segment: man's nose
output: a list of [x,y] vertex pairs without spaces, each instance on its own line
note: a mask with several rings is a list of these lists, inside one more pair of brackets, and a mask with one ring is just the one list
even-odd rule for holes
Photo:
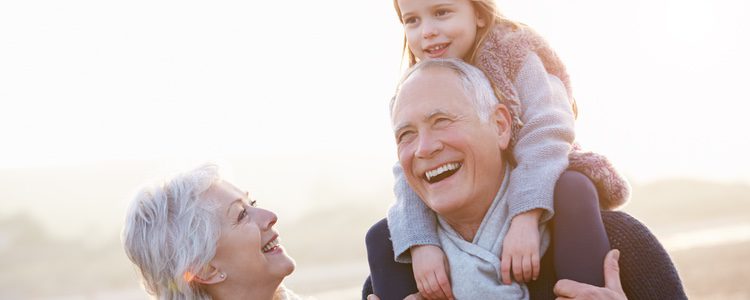
[[427,133],[423,133],[419,135],[418,140],[417,150],[415,152],[415,156],[419,158],[428,158],[433,156],[441,150],[443,149],[443,145],[441,141],[431,134]]

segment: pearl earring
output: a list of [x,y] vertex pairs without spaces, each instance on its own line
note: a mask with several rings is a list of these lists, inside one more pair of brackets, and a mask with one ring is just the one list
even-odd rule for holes
[[220,278],[224,279],[226,276],[224,273],[221,273],[220,276]]

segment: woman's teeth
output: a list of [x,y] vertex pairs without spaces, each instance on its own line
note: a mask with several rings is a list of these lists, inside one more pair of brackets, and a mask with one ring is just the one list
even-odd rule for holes
[[448,163],[437,168],[426,172],[425,176],[428,182],[432,183],[434,178],[435,179],[439,176],[447,172],[451,172],[456,170],[462,165],[459,163]]
[[275,239],[263,246],[262,250],[264,253],[272,250],[276,247],[277,247],[279,243],[278,238]]

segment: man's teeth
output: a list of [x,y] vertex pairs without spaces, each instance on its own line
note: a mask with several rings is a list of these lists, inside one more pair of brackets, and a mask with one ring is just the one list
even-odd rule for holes
[[452,171],[457,169],[461,166],[460,165],[459,163],[448,163],[437,168],[426,172],[425,175],[428,181],[430,181],[435,177],[445,172]]
[[263,252],[267,252],[274,248],[275,247],[279,244],[278,238],[275,239],[265,245],[262,249]]

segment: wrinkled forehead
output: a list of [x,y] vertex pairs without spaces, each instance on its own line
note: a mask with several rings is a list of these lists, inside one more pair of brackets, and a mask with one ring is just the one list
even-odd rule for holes
[[469,96],[463,84],[459,75],[453,70],[445,67],[437,66],[431,66],[429,67],[417,70],[404,79],[400,85],[398,90],[391,103],[391,119],[394,123],[397,120],[399,113],[406,109],[412,109],[416,106],[424,106],[422,110],[448,109],[451,107],[465,107],[471,103]]

